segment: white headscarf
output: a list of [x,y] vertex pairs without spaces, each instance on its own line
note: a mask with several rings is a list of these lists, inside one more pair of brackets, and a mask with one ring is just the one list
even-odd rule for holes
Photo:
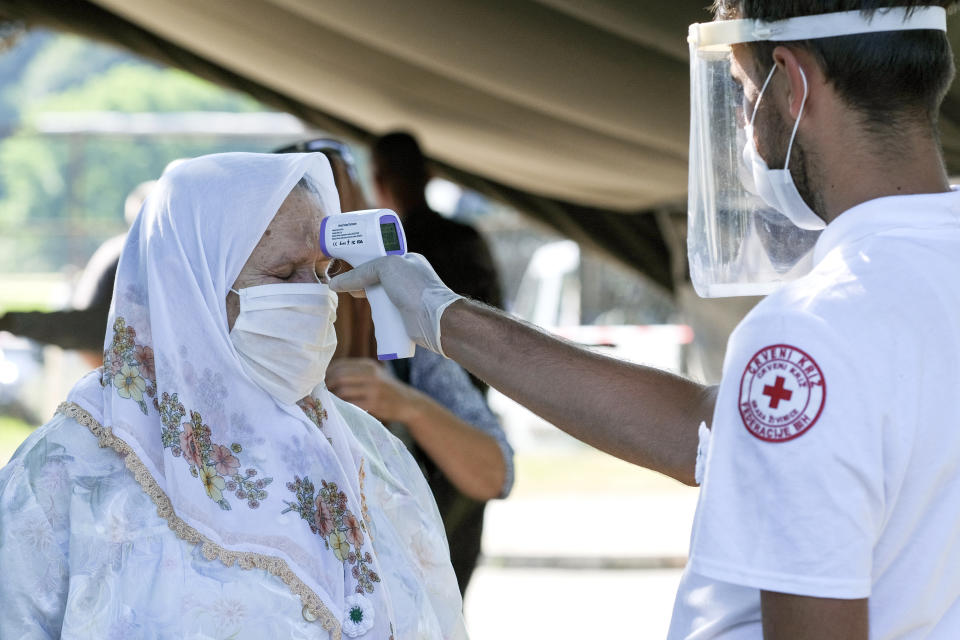
[[247,377],[229,336],[225,304],[227,292],[285,198],[305,174],[318,189],[325,215],[339,214],[339,201],[328,162],[322,154],[260,154],[234,153],[200,157],[180,164],[162,176],[132,228],[119,264],[106,339],[103,375],[86,377],[68,398],[88,413],[100,441],[127,456],[127,464],[178,536],[202,544],[207,558],[268,570],[286,582],[333,637],[360,632],[370,638],[408,637],[400,630],[414,626],[418,637],[456,637],[462,633],[459,599],[435,505],[424,495],[426,483],[401,469],[408,463],[367,415],[343,404],[350,426],[331,395],[321,386],[300,406],[280,404]]

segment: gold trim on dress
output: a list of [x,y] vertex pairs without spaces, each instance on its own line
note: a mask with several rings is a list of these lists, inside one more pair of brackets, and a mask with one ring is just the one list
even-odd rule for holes
[[190,543],[201,545],[201,551],[208,560],[218,560],[228,567],[235,565],[247,570],[256,568],[265,570],[281,579],[295,595],[299,596],[304,604],[304,618],[309,620],[307,612],[331,634],[331,640],[341,640],[341,626],[339,621],[311,588],[306,585],[289,567],[283,559],[258,553],[232,551],[224,548],[210,540],[178,517],[168,497],[130,446],[123,440],[112,433],[112,429],[102,425],[88,412],[76,403],[63,401],[55,412],[74,420],[91,431],[97,437],[100,447],[110,447],[124,457],[125,463],[143,490],[152,500],[156,506],[158,515],[165,520],[178,537]]

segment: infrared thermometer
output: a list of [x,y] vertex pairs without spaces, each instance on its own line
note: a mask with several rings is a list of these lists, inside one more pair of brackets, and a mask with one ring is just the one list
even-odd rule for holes
[[[407,249],[404,231],[397,215],[389,209],[372,209],[331,215],[322,219],[319,238],[320,248],[327,257],[341,259],[355,267],[380,257],[390,255],[405,255]],[[380,284],[366,288],[365,293],[371,308],[379,361],[413,357],[416,345],[407,334],[401,315]]]

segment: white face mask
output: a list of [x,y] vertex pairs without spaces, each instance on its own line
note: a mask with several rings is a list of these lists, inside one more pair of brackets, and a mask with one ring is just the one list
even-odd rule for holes
[[292,404],[306,396],[316,387],[324,382],[326,370],[337,344],[334,324],[338,300],[337,295],[322,283],[293,283],[256,286],[235,291],[240,299],[240,311],[230,335],[245,371],[254,382],[282,403]]
[[767,205],[781,213],[799,228],[807,230],[823,230],[826,226],[825,221],[812,211],[803,199],[796,187],[789,169],[789,159],[807,97],[808,89],[807,80],[801,67],[800,73],[803,80],[804,92],[803,99],[788,146],[784,169],[771,170],[758,151],[754,135],[753,126],[762,96],[777,68],[775,64],[767,77],[759,94],[751,118],[744,130],[746,140],[742,154],[748,173],[743,186],[749,191],[760,197]]

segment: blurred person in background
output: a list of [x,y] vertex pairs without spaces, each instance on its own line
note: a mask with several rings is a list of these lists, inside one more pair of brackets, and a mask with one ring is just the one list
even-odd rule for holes
[[[366,300],[341,293],[336,324],[339,345],[327,372],[327,386],[335,395],[364,409],[382,421],[408,448],[420,466],[436,499],[445,526],[453,564],[461,591],[465,591],[477,563],[480,552],[485,501],[508,496],[513,482],[513,451],[498,420],[488,406],[481,392],[473,386],[467,373],[456,363],[419,347],[413,358],[380,362],[376,359],[375,341],[370,307]],[[285,148],[279,152],[322,152],[330,160],[338,190],[342,211],[354,211],[368,208],[349,149],[341,142],[329,139],[318,139]],[[440,218],[447,224],[463,226]],[[475,239],[486,249],[478,235]]]
[[[397,131],[386,134],[376,140],[372,146],[373,184],[378,205],[395,211],[400,217],[403,224],[409,250],[424,255],[444,282],[457,291],[468,297],[498,308],[503,308],[501,285],[489,248],[479,233],[470,226],[448,219],[431,209],[426,200],[426,187],[430,177],[425,158],[417,141],[411,134]],[[478,381],[481,391],[487,388]]]
[[[123,233],[107,240],[100,246],[87,263],[78,281],[68,309],[54,311],[10,312],[0,316],[0,331],[5,331],[43,343],[78,351],[89,366],[94,368],[102,365],[105,330],[117,267],[127,234]],[[138,184],[128,195],[124,204],[124,217],[128,228],[132,226],[143,203],[156,181],[150,180]]]

